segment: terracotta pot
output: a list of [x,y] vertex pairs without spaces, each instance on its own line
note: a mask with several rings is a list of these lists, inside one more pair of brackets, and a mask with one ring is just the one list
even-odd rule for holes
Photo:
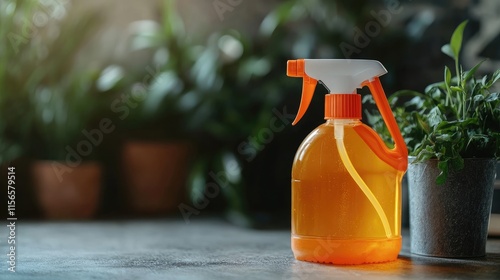
[[32,166],[33,179],[38,201],[45,217],[49,219],[88,219],[93,217],[98,210],[100,195],[102,168],[100,164],[92,161],[84,162],[73,168],[64,165],[64,162],[52,161],[36,161]]
[[128,200],[130,207],[136,212],[143,214],[163,214],[176,209],[181,202],[185,195],[185,188],[188,171],[190,150],[190,145],[180,142],[147,142],[133,141],[124,143],[123,158],[123,169],[124,183],[126,187]]

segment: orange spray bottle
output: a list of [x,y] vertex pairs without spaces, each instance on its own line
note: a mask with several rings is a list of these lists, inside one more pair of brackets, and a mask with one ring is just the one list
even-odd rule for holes
[[[402,244],[400,228],[401,202],[401,181],[407,167],[407,150],[378,77],[388,72],[379,62],[371,60],[313,59],[288,60],[287,76],[303,78],[302,96],[299,111],[293,123],[295,125],[305,113],[309,105],[318,81],[331,92],[325,96],[325,122],[310,133],[299,147],[294,160],[292,171],[292,249],[296,259],[315,262],[339,264],[355,264],[384,262],[396,259]],[[389,149],[376,132],[361,122],[361,97],[355,90],[364,86],[368,86],[394,142],[394,147]]]

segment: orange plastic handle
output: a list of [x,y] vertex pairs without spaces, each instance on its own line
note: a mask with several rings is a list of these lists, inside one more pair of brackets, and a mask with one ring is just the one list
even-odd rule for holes
[[309,76],[305,72],[305,63],[304,59],[300,59],[296,60],[288,60],[287,65],[287,76],[292,77],[303,77],[303,83],[302,94],[300,103],[299,110],[292,124],[293,125],[297,124],[306,112],[309,106],[311,101],[317,84],[317,80]]
[[395,144],[393,149],[389,149],[377,133],[367,126],[363,124],[355,126],[354,129],[367,144],[375,153],[381,159],[396,169],[402,171],[406,171],[408,163],[408,151],[405,143],[390,107],[380,81],[378,77],[376,77],[371,81],[367,81],[362,84],[364,86],[368,86],[374,98],[376,104],[387,127],[393,139]]

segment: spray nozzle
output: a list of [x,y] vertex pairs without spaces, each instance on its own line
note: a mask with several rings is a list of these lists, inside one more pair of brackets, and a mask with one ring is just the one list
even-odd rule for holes
[[360,60],[338,59],[299,59],[297,60],[289,60],[287,64],[287,75],[291,77],[299,77],[303,78],[303,84],[301,101],[296,118],[292,124],[295,125],[302,117],[305,113],[311,101],[318,81],[326,87],[332,94],[346,94],[355,93],[357,88],[361,88],[367,82],[388,72],[380,62],[373,60]]

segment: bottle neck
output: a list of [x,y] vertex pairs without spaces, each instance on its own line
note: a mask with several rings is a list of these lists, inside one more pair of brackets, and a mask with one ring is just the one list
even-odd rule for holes
[[360,120],[358,119],[327,119],[326,122],[327,125],[354,125],[360,122]]

